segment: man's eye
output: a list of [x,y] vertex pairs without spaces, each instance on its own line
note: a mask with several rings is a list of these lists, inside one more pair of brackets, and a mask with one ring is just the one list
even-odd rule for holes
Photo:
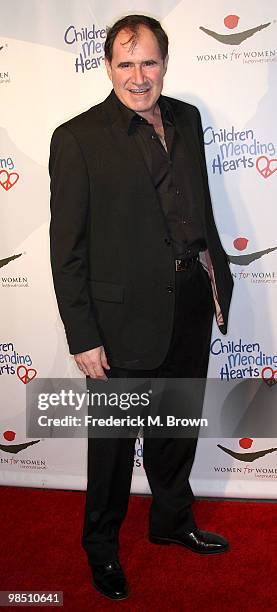
[[130,64],[128,63],[121,63],[120,66],[120,68],[129,68],[130,66]]
[[146,66],[152,66],[156,65],[156,62],[152,60],[148,60],[150,61],[145,61],[144,64]]

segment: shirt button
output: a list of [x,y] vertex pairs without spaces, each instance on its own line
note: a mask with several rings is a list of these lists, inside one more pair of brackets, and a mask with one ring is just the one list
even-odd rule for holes
[[178,188],[176,188],[176,195],[179,195],[180,193],[180,189]]
[[167,292],[171,294],[171,292],[172,294],[174,290],[173,286],[169,285],[168,287],[167,285]]

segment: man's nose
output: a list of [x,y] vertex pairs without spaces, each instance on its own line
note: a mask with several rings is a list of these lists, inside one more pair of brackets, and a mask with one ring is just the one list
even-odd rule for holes
[[132,77],[135,84],[138,85],[142,84],[144,81],[144,76],[143,67],[140,65],[135,65],[134,68]]

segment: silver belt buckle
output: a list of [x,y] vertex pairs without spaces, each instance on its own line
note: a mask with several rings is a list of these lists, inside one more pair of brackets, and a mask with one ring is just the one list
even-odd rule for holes
[[192,257],[186,260],[178,259],[175,260],[175,270],[178,271],[184,271],[190,268],[194,262],[198,259],[198,256],[192,256]]
[[182,271],[183,269],[182,264],[182,260],[180,259],[176,259],[175,262],[175,270],[178,271]]

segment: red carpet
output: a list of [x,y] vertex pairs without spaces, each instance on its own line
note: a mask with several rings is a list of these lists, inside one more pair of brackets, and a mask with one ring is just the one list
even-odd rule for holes
[[87,610],[102,611],[119,609],[134,612],[148,612],[152,609],[190,612],[208,611],[233,612],[239,609],[243,612],[276,610],[277,603],[276,588],[277,552],[276,505],[272,503],[262,503],[227,501],[197,501],[194,506],[196,518],[200,527],[222,533],[230,540],[232,548],[228,553],[212,556],[201,556],[176,546],[159,546],[150,544],[147,539],[147,521],[150,497],[131,496],[127,518],[121,532],[121,560],[131,587],[131,594],[128,600],[121,602],[113,602],[98,594],[90,585],[90,572],[85,555],[80,546],[85,495],[83,492],[5,487],[0,487],[1,505],[1,557],[0,590],[59,590],[64,592],[64,611]]

